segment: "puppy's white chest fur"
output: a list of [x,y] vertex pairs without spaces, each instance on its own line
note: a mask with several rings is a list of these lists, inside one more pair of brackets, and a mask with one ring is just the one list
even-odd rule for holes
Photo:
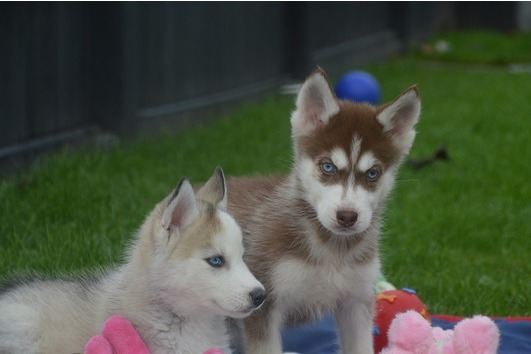
[[314,318],[318,318],[324,313],[333,311],[340,300],[345,297],[367,297],[367,292],[373,288],[372,284],[377,277],[379,266],[378,258],[364,265],[344,265],[340,267],[328,264],[313,265],[301,260],[296,259],[282,260],[276,267],[273,276],[273,291],[277,297],[278,303],[281,311],[295,312],[299,316]]

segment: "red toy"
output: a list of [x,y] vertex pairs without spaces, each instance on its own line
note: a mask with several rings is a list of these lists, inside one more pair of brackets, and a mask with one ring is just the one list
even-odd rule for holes
[[405,312],[409,310],[413,310],[421,314],[423,318],[430,322],[427,308],[418,297],[415,291],[407,288],[400,290],[389,290],[381,292],[376,295],[375,325],[373,339],[374,337],[374,349],[375,353],[380,353],[380,351],[388,345],[388,331],[392,321],[398,313]]

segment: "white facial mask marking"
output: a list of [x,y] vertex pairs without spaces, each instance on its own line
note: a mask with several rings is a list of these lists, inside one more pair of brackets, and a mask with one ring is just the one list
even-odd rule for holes
[[249,293],[257,288],[263,288],[262,284],[256,279],[242,259],[244,250],[243,248],[241,230],[232,217],[222,211],[219,215],[223,225],[223,230],[221,234],[216,236],[213,246],[214,249],[220,249],[224,250],[224,255],[228,264],[228,269],[223,269],[223,273],[215,274],[219,283],[219,289],[225,288],[225,290],[219,291],[217,295],[214,295],[217,300],[218,304],[227,310],[233,309],[244,308],[250,305],[249,300]]
[[362,140],[362,139],[357,132],[352,139],[351,150],[351,158],[354,165],[357,161],[360,153]]
[[336,149],[333,149],[330,155],[330,157],[332,161],[338,169],[343,170],[347,168],[348,166],[348,160],[347,155],[343,149],[339,148],[334,148]]
[[366,151],[368,152],[363,153],[359,160],[357,165],[357,169],[361,172],[365,172],[376,164],[377,160],[373,153],[370,151]]
[[[207,249],[190,250],[191,256],[186,258],[174,257],[172,266],[165,266],[161,271],[160,275],[168,285],[166,287],[169,294],[180,293],[179,306],[183,308],[176,308],[176,311],[191,311],[191,313],[211,313],[215,312],[221,315],[235,317],[242,317],[254,309],[250,296],[251,292],[256,289],[263,288],[262,284],[254,277],[243,260],[243,247],[241,230],[235,220],[227,213],[218,211],[217,216],[221,224],[221,229],[218,234],[213,235],[212,242]],[[222,256],[225,260],[225,265],[219,268],[211,267],[206,260],[213,256]],[[179,276],[174,276],[173,269],[179,269]]]
[[[301,179],[306,191],[309,202],[314,206],[319,220],[326,228],[335,233],[340,234],[350,234],[362,232],[369,227],[372,217],[373,211],[377,204],[380,197],[379,191],[371,191],[367,189],[362,185],[356,183],[354,173],[351,172],[348,178],[348,183],[346,188],[341,184],[326,185],[320,182],[320,172],[314,161],[307,158],[301,162],[300,167]],[[337,219],[337,212],[341,210],[347,210],[354,211],[358,214],[358,218],[355,224],[350,228],[344,228],[339,225]],[[364,172],[376,164],[377,160],[372,152],[369,151],[362,154],[356,167],[360,172]],[[341,155],[335,148],[332,153],[337,157]],[[343,151],[342,155],[347,155]]]

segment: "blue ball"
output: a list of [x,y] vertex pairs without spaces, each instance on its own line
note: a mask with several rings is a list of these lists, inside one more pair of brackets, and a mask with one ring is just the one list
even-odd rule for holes
[[366,72],[360,71],[354,71],[345,74],[338,80],[334,88],[337,97],[340,99],[350,100],[359,103],[369,103],[374,105],[379,103],[381,94],[380,91],[380,87],[377,81],[373,76]]

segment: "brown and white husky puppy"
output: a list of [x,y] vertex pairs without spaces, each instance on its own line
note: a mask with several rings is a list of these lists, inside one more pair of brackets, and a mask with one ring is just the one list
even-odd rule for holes
[[221,168],[217,168],[214,174],[196,194],[187,179],[182,179],[177,188],[153,209],[138,232],[123,265],[91,276],[77,279],[36,280],[19,284],[0,294],[0,353],[80,353],[91,336],[99,332],[103,323],[110,315],[119,314],[131,321],[153,354],[179,353],[184,354],[200,354],[212,346],[229,351],[229,337],[225,321],[226,316],[241,318],[247,316],[261,305],[265,296],[264,288],[249,271],[242,258],[244,253],[241,230],[235,221],[226,211],[227,204],[225,179]]
[[291,175],[283,177],[236,178],[228,181],[229,197],[229,211],[239,223],[244,233],[245,260],[251,271],[266,288],[269,296],[263,306],[243,321],[243,352],[247,354],[277,354],[282,352],[281,329],[283,325],[316,320],[329,311],[335,315],[343,354],[365,354],[374,352],[372,343],[374,284],[380,270],[378,243],[382,215],[386,199],[393,187],[396,171],[413,144],[415,134],[414,127],[420,115],[420,101],[416,87],[409,88],[393,101],[380,106],[341,101],[336,98],[323,71],[319,69],[304,82],[296,100],[296,108],[291,117],[294,160]]

